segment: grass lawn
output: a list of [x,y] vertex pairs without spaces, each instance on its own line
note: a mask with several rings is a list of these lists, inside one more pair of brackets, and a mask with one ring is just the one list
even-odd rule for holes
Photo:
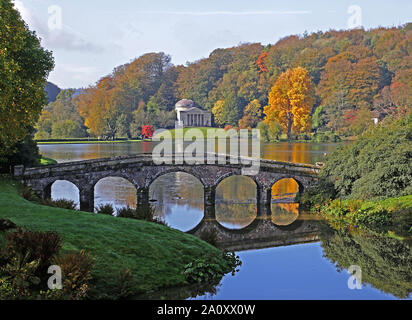
[[40,164],[43,165],[50,165],[57,164],[57,161],[53,159],[44,157],[43,156],[40,160]]
[[[210,130],[217,130],[216,132],[216,136],[219,137],[227,137],[226,131],[223,131],[225,130],[221,128],[207,127],[185,127],[187,128],[183,128],[183,137],[187,132],[188,131],[194,129],[200,130],[204,138],[207,138],[207,131]],[[175,136],[176,129],[169,129],[171,130],[167,130],[171,133],[172,138],[176,137]]]
[[38,231],[55,231],[61,235],[64,240],[62,253],[84,249],[95,257],[95,264],[92,273],[94,281],[90,294],[92,298],[110,297],[110,292],[116,284],[116,277],[121,270],[130,269],[137,283],[136,288],[136,294],[167,287],[172,287],[186,284],[183,274],[184,266],[197,258],[201,258],[208,254],[214,257],[221,257],[220,251],[207,243],[191,235],[154,223],[142,221],[68,210],[43,206],[25,200],[18,193],[19,184],[7,178],[0,178],[0,218],[6,218],[11,220],[19,226]]

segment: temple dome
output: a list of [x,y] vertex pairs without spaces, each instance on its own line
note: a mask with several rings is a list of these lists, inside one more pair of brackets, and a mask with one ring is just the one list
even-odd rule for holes
[[183,111],[191,108],[195,106],[194,102],[192,100],[186,99],[182,99],[176,103],[175,107],[177,111]]

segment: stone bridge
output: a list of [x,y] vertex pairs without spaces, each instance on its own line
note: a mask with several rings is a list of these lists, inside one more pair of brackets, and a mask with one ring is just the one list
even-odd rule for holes
[[[138,154],[138,155],[70,162],[53,165],[29,168],[17,165],[14,169],[14,176],[23,183],[31,188],[40,197],[44,199],[51,197],[51,188],[54,182],[60,180],[72,182],[79,189],[80,199],[80,210],[94,212],[94,187],[101,179],[109,177],[119,177],[127,180],[134,185],[137,191],[138,204],[147,204],[149,200],[149,187],[155,179],[165,174],[173,172],[184,172],[196,177],[204,186],[204,202],[205,214],[214,207],[216,189],[219,183],[226,178],[233,175],[242,175],[242,169],[247,168],[245,158],[239,158],[236,164],[232,157],[227,156],[223,164],[221,160],[206,164],[201,162],[190,164],[185,163],[181,164],[175,163],[176,155],[171,156],[171,161],[161,164],[156,164],[153,160],[151,154]],[[272,186],[278,181],[285,178],[292,178],[298,183],[300,192],[317,181],[317,177],[320,167],[313,165],[260,159],[260,171],[255,175],[248,176],[256,182],[257,198],[257,203],[261,205],[270,205]]]

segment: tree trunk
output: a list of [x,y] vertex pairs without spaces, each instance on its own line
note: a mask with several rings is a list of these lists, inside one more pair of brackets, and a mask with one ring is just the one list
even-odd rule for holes
[[289,115],[287,121],[288,121],[287,126],[287,139],[290,140],[291,140],[291,133],[292,129],[293,119],[291,115]]

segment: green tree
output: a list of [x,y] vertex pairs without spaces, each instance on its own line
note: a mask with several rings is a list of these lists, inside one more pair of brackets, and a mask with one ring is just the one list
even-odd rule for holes
[[[44,109],[36,126],[37,132],[35,136],[36,139],[47,139],[52,137],[56,139],[63,138],[79,138],[87,136],[86,126],[84,128],[84,118],[79,113],[76,106],[73,101],[73,97],[75,93],[75,89],[67,89],[61,91],[54,102],[49,103]],[[59,132],[64,135],[59,136]],[[70,126],[73,129],[69,129]]]
[[53,69],[54,63],[51,53],[43,49],[35,33],[29,30],[10,0],[0,0],[0,86],[1,90],[0,101],[0,162],[7,163],[7,157],[13,155],[17,150],[16,144],[23,141],[31,134],[32,128],[38,119],[43,106],[46,102],[46,95],[44,90],[49,72]]
[[66,120],[64,120],[54,123],[52,127],[52,138],[56,139],[67,138],[81,138],[86,136],[86,133],[81,123],[75,121],[70,119]]
[[257,127],[260,131],[261,139],[265,142],[278,141],[280,136],[281,135],[283,130],[282,127],[278,122],[274,121],[269,124],[264,121],[262,121],[258,123]]
[[360,199],[393,197],[412,194],[412,114],[410,111],[407,116],[399,120],[390,122],[374,127],[367,131],[356,141],[339,149],[327,157],[325,166],[321,171],[321,177],[332,181],[339,197],[346,197]]

